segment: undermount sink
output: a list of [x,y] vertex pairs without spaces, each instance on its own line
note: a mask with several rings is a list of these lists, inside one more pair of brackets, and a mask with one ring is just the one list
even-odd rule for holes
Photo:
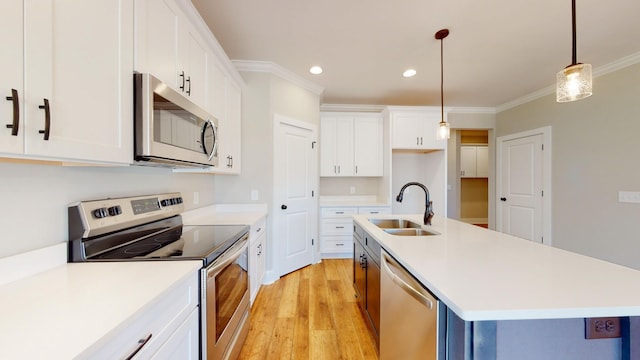
[[397,236],[421,236],[440,235],[439,233],[423,229],[413,228],[388,228],[382,230],[386,232],[386,233]]
[[405,229],[409,228],[414,229],[421,229],[421,224],[409,220],[394,218],[388,219],[369,219],[369,221],[380,228],[385,229]]

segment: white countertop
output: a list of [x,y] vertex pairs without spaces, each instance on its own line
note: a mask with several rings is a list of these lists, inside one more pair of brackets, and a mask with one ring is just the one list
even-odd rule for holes
[[0,359],[72,359],[142,310],[147,304],[190,275],[194,274],[203,264],[199,261],[148,261],[144,262],[77,263],[61,265],[45,272],[0,286]]
[[267,209],[266,204],[230,204],[226,205],[213,205],[192,210],[182,213],[182,220],[185,225],[252,225],[267,216]]
[[[356,215],[353,219],[381,243],[382,247],[401,263],[421,282],[461,318],[468,321],[487,320],[540,319],[616,316],[640,316],[640,271],[489,230],[438,216],[433,218],[433,225],[428,228],[442,235],[411,237],[389,235],[368,221],[369,215]],[[381,215],[374,218],[405,218],[421,223],[421,215]]]

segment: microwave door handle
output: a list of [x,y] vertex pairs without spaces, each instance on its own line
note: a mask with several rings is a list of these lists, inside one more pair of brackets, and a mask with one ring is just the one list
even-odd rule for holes
[[213,122],[211,122],[211,124],[213,132],[214,143],[211,155],[210,155],[208,160],[211,161],[214,156],[217,156],[218,148],[218,132],[217,128]]

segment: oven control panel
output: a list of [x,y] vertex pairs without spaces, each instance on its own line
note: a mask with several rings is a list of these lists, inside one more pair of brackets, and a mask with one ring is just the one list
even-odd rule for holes
[[98,200],[84,201],[69,206],[70,231],[80,232],[80,229],[71,229],[72,226],[82,228],[82,237],[86,238],[137,225],[177,215],[184,211],[183,199],[180,193],[166,193],[162,194],[121,198],[111,198]]

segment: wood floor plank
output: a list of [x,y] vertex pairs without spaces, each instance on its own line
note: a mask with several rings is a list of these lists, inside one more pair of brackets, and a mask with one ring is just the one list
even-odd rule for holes
[[297,307],[298,311],[295,324],[293,344],[293,349],[294,359],[311,359],[309,345],[309,323],[310,301],[310,282],[309,278],[301,278],[299,285],[300,287],[298,293],[298,305]]
[[297,310],[298,294],[300,278],[300,274],[295,272],[289,274],[281,280],[284,282],[283,286],[282,295],[279,308],[278,309],[278,318],[292,318],[296,316]]
[[271,285],[263,286],[257,296],[252,308],[249,334],[240,354],[240,360],[329,359],[378,360],[378,355],[375,340],[370,333],[354,296],[352,281],[352,264],[350,259],[325,259],[320,263],[312,265],[286,275]]

